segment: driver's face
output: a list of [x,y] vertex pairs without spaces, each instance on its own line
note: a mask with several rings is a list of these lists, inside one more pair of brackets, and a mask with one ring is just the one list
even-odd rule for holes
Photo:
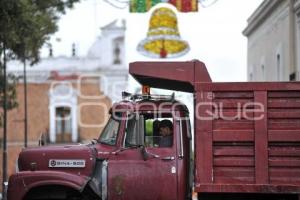
[[163,136],[167,136],[172,134],[172,132],[170,128],[168,127],[160,127],[159,130],[160,135]]

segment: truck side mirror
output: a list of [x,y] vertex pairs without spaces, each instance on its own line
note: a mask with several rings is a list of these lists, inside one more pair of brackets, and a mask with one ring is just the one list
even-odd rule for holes
[[145,146],[143,146],[145,145],[141,146],[141,153],[143,157],[144,162],[145,161],[149,159],[149,155],[147,151]]
[[141,153],[143,157],[144,162],[145,161],[149,159],[151,155],[151,158],[160,158],[160,156],[147,151],[146,147],[143,145],[141,145]]

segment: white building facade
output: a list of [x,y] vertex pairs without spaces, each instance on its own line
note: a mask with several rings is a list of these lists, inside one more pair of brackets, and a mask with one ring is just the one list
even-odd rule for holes
[[262,3],[249,18],[247,27],[244,29],[243,33],[248,39],[247,71],[247,77],[248,81],[293,81],[300,80],[300,58],[299,54],[300,50],[300,0],[264,0]]
[[[44,123],[47,136],[50,143],[63,142],[74,142],[83,141],[80,138],[79,129],[97,128],[94,132],[103,128],[96,124],[90,125],[89,122],[92,117],[86,117],[89,113],[82,111],[87,107],[94,106],[98,111],[100,107],[110,106],[106,99],[108,98],[111,103],[121,100],[121,92],[127,89],[128,75],[128,67],[125,61],[125,34],[126,28],[124,20],[116,20],[111,23],[101,28],[102,33],[93,44],[88,51],[86,56],[82,57],[77,56],[75,46],[70,57],[64,56],[52,56],[55,49],[49,49],[49,57],[41,59],[39,63],[33,66],[27,68],[27,84],[30,89],[35,84],[40,91],[42,85],[48,85],[45,92],[47,100],[37,105],[31,105],[38,107],[48,107],[48,113],[42,112],[36,114],[49,115],[49,121]],[[8,73],[11,73],[18,77],[21,84],[23,83],[23,64],[18,61],[10,61],[8,64]],[[108,112],[109,107],[101,110],[106,113],[101,115],[102,119]],[[36,123],[34,119],[28,123]],[[18,104],[23,107],[23,101]],[[35,91],[30,91],[32,95]],[[32,127],[30,131],[35,130]],[[33,115],[32,111],[29,115]],[[41,133],[33,133],[36,135]],[[41,99],[45,98],[40,96]]]

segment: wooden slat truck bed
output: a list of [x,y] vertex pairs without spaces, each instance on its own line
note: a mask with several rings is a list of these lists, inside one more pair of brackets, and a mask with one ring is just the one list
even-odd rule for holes
[[196,83],[196,103],[195,110],[196,118],[195,125],[196,165],[196,191],[201,192],[250,192],[275,193],[300,192],[300,83],[277,83]]

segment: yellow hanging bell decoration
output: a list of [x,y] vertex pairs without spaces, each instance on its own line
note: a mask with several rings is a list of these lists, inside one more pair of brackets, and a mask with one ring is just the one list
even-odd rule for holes
[[189,51],[189,46],[187,42],[181,39],[177,24],[177,18],[175,13],[171,9],[164,7],[162,7],[155,10],[152,14],[149,24],[149,29],[147,34],[147,38],[143,40],[138,44],[137,51],[146,56],[154,58],[172,58],[181,56],[185,54]]

